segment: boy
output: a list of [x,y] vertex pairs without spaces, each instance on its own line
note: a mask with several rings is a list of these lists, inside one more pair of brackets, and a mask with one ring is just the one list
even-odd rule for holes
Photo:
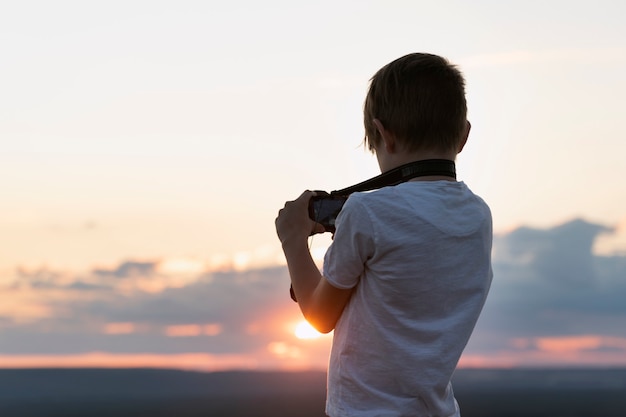
[[[293,289],[305,318],[321,332],[334,332],[329,368],[326,413],[330,416],[460,416],[450,382],[453,372],[483,307],[492,279],[491,261],[492,223],[489,207],[463,183],[450,176],[421,176],[400,184],[350,196],[337,219],[333,241],[324,258],[323,275],[316,266],[307,247],[308,235],[323,231],[323,227],[309,219],[307,209],[312,192],[306,191],[295,201],[287,202],[276,219],[276,228],[287,262]],[[406,163],[431,159],[454,160],[466,143],[470,128],[467,118],[463,75],[444,58],[428,54],[416,53],[399,58],[379,70],[372,79],[364,107],[365,143],[376,156],[382,173]]]

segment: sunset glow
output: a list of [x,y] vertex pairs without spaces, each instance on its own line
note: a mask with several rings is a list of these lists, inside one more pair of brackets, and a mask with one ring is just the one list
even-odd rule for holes
[[310,325],[307,321],[304,320],[297,324],[295,331],[295,336],[300,339],[317,339],[323,335],[317,331],[314,327]]
[[[329,337],[302,338],[303,343],[283,341],[269,343],[264,351],[248,354],[222,354],[218,355],[203,353],[158,354],[152,353],[128,354],[118,354],[103,352],[94,352],[70,355],[0,355],[0,368],[39,368],[110,367],[125,368],[147,367],[210,371],[234,369],[313,369],[324,370],[327,363],[330,347],[330,338]],[[550,343],[546,346],[546,340],[537,341],[537,349],[501,351],[483,355],[477,354],[464,354],[459,361],[459,368],[505,368],[546,366],[551,367],[563,367],[626,366],[626,339],[608,339],[597,336],[586,336],[584,341],[566,337],[560,338],[550,338]],[[593,348],[599,346],[589,340],[604,340],[599,345],[613,347],[610,351]],[[121,324],[117,330],[121,335],[126,329]]]
[[89,367],[116,368],[140,368],[144,367],[180,369],[187,370],[218,371],[232,369],[258,369],[260,365],[258,359],[249,356],[237,355],[212,355],[204,353],[164,354],[116,354],[104,352],[92,352],[78,355],[0,355],[0,368],[66,368]]

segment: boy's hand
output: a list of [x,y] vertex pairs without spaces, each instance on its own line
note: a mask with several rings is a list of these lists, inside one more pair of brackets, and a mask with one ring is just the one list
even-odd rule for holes
[[280,241],[283,245],[287,242],[295,242],[302,241],[306,242],[309,236],[315,233],[324,233],[324,227],[310,219],[308,209],[310,198],[317,194],[311,191],[305,191],[296,200],[286,202],[284,208],[279,211],[278,216],[275,221],[276,230]]

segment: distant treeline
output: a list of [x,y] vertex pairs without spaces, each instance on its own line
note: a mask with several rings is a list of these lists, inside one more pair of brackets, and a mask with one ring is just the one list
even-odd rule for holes
[[[326,378],[324,372],[230,372],[208,373],[152,369],[34,369],[12,370],[0,370],[0,416],[22,417],[123,416],[173,416],[180,417],[203,416],[236,417],[324,417],[325,385]],[[463,417],[624,417],[626,413],[626,369],[529,369],[495,370],[461,369],[455,374],[454,387]]]

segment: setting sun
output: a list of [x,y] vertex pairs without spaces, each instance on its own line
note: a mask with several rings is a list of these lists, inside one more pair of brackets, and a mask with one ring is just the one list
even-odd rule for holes
[[295,332],[295,336],[299,339],[314,339],[318,338],[323,335],[313,328],[308,322],[303,320],[296,325]]

